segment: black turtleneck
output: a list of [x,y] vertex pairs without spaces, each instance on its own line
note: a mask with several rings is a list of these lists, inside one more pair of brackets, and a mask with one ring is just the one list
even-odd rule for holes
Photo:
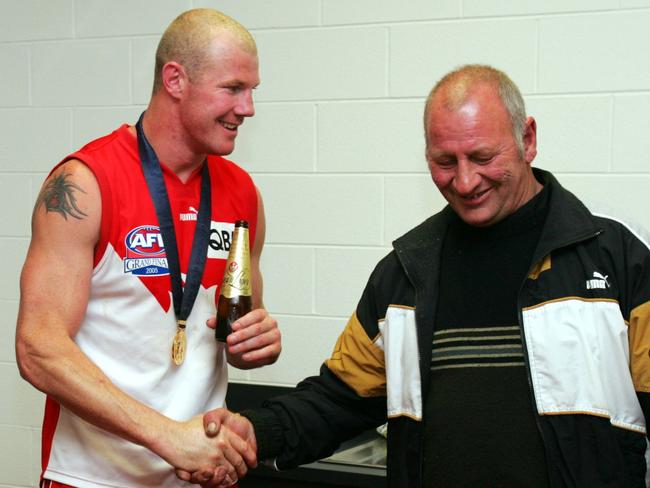
[[508,218],[486,228],[471,227],[456,216],[450,224],[443,243],[438,303],[432,352],[430,389],[425,402],[425,425],[426,435],[424,477],[426,487],[509,487],[545,488],[549,486],[543,445],[536,423],[533,399],[524,362],[517,306],[517,295],[530,270],[532,258],[548,209],[550,189],[545,188]]

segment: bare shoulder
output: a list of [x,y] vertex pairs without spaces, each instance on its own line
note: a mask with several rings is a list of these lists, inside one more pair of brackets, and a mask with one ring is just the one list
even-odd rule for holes
[[70,218],[80,220],[88,217],[88,207],[95,198],[99,196],[99,189],[95,178],[91,170],[84,164],[77,160],[70,160],[60,166],[47,178],[42,187],[35,205],[35,214],[42,212],[56,214],[65,220]]
[[[52,330],[57,327],[71,333],[80,325],[87,301],[90,277],[92,272],[94,249],[100,234],[101,210],[101,198],[98,184],[91,170],[80,161],[71,160],[58,167],[44,182],[37,199],[32,218],[32,237],[21,276],[21,302],[19,316],[19,331],[37,330],[46,319],[42,315],[48,313],[48,326]],[[55,316],[62,320],[53,320]]]
[[64,239],[74,237],[86,242],[91,241],[95,243],[99,236],[99,229],[101,218],[101,196],[97,181],[92,171],[81,161],[72,159],[59,166],[44,182],[36,201],[33,214],[33,239],[38,239],[41,231],[47,232],[50,240],[56,239],[57,235]]

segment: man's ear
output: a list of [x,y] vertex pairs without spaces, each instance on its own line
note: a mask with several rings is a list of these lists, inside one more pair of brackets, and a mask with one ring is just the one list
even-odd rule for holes
[[524,154],[524,158],[526,162],[530,164],[535,159],[537,152],[536,121],[531,115],[526,120],[525,128],[523,138]]
[[181,97],[189,80],[186,72],[183,66],[175,61],[170,61],[163,66],[162,71],[162,84],[167,93],[173,98],[177,99]]

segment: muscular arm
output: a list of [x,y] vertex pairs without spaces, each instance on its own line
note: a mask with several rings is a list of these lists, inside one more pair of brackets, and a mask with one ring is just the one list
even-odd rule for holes
[[73,340],[82,323],[88,302],[94,249],[99,238],[101,217],[101,198],[98,185],[92,172],[81,162],[72,160],[59,167],[46,181],[34,209],[31,242],[21,277],[21,297],[16,338],[17,361],[22,377],[86,421],[151,450],[176,467],[186,466],[192,470],[221,462],[215,443],[204,436],[200,417],[182,423],[171,420],[121,391],[107,377],[79,348]]

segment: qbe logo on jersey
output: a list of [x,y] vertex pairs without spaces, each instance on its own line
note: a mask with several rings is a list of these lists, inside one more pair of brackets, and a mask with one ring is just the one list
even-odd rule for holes
[[210,259],[227,259],[232,241],[232,237],[234,229],[234,223],[211,221],[210,236],[209,235],[208,252],[207,257]]
[[169,274],[169,269],[166,254],[162,237],[158,226],[144,225],[133,229],[127,234],[125,239],[126,253],[124,260],[124,272],[138,276],[160,276]]

